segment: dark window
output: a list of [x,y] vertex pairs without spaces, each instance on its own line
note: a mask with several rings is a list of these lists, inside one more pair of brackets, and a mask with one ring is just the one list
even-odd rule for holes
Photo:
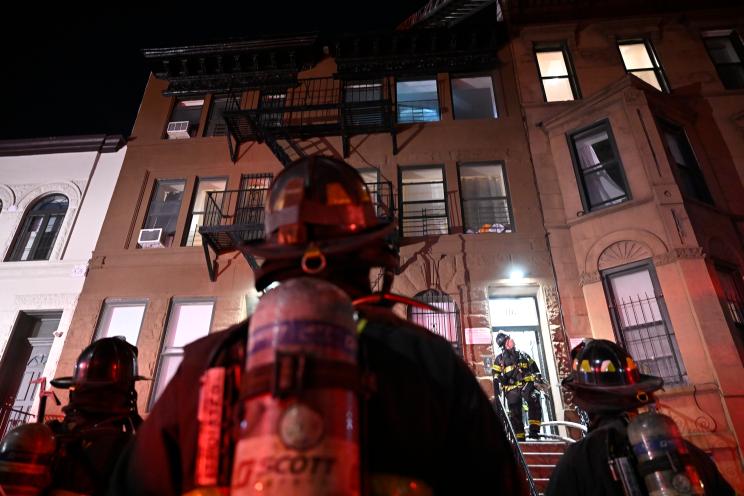
[[660,63],[651,43],[649,39],[634,39],[630,40],[618,40],[618,46],[627,73],[633,74],[661,91],[669,92],[669,88]]
[[348,81],[344,83],[343,92],[345,108],[344,112],[345,124],[349,126],[380,126],[386,122],[386,111],[384,106],[381,102],[385,99],[382,80],[365,80],[363,81]]
[[400,197],[401,213],[400,217],[402,236],[407,237],[448,234],[448,214],[445,193],[445,185],[442,166],[434,166],[432,167],[408,167],[400,169]]
[[647,262],[640,262],[603,271],[602,276],[616,337],[636,361],[641,372],[663,378],[665,385],[671,386],[685,384],[687,377],[665,304],[653,266]]
[[737,89],[744,88],[744,46],[741,38],[736,31],[731,30],[729,31],[715,31],[703,33],[703,40],[710,56],[715,65],[720,78],[723,84],[726,89]]
[[[168,137],[173,138],[178,136],[169,131],[173,127],[172,123],[179,122],[188,122],[187,131],[189,136],[196,136],[198,129],[204,101],[202,97],[197,99],[177,99],[170,117],[168,128],[169,128]],[[177,130],[183,128],[176,126]]]
[[732,336],[741,360],[744,364],[744,289],[742,285],[742,277],[740,272],[735,268],[731,266],[723,264],[716,264],[715,268],[718,278],[719,286],[718,291],[720,300],[723,307],[732,332]]
[[212,191],[225,191],[228,178],[198,178],[192,203],[190,218],[187,222],[188,228],[184,235],[183,246],[202,246],[202,241],[201,236],[198,231],[199,227],[204,224],[204,216],[207,197],[207,192]]
[[275,128],[282,127],[284,120],[284,109],[286,105],[287,97],[286,91],[282,91],[266,92],[262,92],[259,103],[259,109],[260,115],[259,119],[261,126]]
[[462,200],[463,226],[466,233],[478,233],[493,232],[497,233],[512,232],[513,228],[513,223],[507,184],[503,164],[499,163],[485,163],[481,164],[460,164],[459,169],[460,191]]
[[148,210],[143,229],[162,229],[161,241],[164,246],[171,246],[176,232],[176,227],[184,190],[185,180],[180,179],[178,180],[157,180]]
[[258,173],[256,174],[249,174],[241,176],[241,185],[235,213],[235,224],[242,226],[246,229],[237,234],[245,241],[251,241],[264,238],[264,228],[265,204],[268,198],[268,192],[273,176],[271,173]]
[[415,299],[422,301],[441,310],[437,312],[413,306],[409,306],[407,312],[408,320],[431,331],[432,332],[448,340],[459,354],[462,350],[460,335],[460,326],[459,311],[456,304],[451,297],[437,290],[430,289],[416,294]]
[[491,76],[473,76],[469,77],[454,77],[451,79],[454,114],[454,118],[458,120],[470,119],[493,118],[498,117],[495,101],[492,80]]
[[228,95],[214,95],[212,99],[210,108],[205,128],[204,136],[225,136],[227,131],[226,124],[223,118],[223,113],[226,109],[230,98]]
[[397,81],[396,86],[397,110],[397,119],[399,123],[431,122],[440,120],[440,112],[436,79],[425,79],[427,80],[405,81]]
[[574,133],[569,136],[577,178],[580,185],[580,192],[585,210],[589,211],[620,203],[629,199],[629,192],[622,167],[608,121],[604,121],[590,128]]
[[48,260],[50,256],[56,239],[68,208],[68,198],[58,194],[44,197],[36,202],[27,213],[16,236],[15,243],[6,261],[19,261]]
[[580,95],[569,53],[565,43],[546,43],[536,44],[534,48],[540,78],[544,96],[546,102],[576,100]]
[[713,205],[713,199],[707,187],[704,177],[683,128],[663,120],[659,120],[659,124],[664,140],[665,148],[681,191],[684,195]]

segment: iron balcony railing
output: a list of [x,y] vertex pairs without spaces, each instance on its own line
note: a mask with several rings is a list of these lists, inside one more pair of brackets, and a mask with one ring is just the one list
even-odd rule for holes
[[[449,233],[448,215],[445,203],[441,202],[441,206],[436,204],[440,202],[430,202],[428,207],[416,208],[415,203],[409,203],[404,205],[401,217],[401,236],[405,238],[438,235],[445,235]],[[436,203],[432,207],[431,203]]]
[[11,430],[18,426],[30,422],[34,417],[33,413],[13,408],[14,401],[10,401],[0,406],[0,440]]
[[391,83],[388,79],[355,80],[347,81],[327,77],[301,79],[292,87],[268,87],[248,94],[248,101],[241,105],[233,94],[223,114],[231,141],[231,153],[235,160],[240,144],[251,141],[274,143],[278,140],[299,140],[327,136],[342,136],[345,157],[348,153],[350,136],[361,134],[388,132],[395,137],[395,124]]
[[469,233],[473,233],[494,232],[498,233],[509,232],[513,231],[511,216],[511,212],[506,200],[502,198],[495,199],[463,199],[464,232]]
[[[203,223],[198,229],[202,239],[211,279],[215,280],[214,266],[208,251],[210,247],[217,255],[233,250],[246,243],[264,239],[264,207],[268,194],[268,187],[207,192]],[[392,222],[394,218],[392,183],[387,181],[366,184],[377,216],[381,221]],[[249,258],[249,263],[256,268],[255,261]]]

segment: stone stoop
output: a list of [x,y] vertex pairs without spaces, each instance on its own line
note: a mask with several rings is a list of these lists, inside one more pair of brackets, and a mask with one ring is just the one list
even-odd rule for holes
[[519,443],[521,450],[536,486],[539,493],[542,494],[547,486],[550,477],[554,468],[566,449],[566,443],[562,442],[527,441]]

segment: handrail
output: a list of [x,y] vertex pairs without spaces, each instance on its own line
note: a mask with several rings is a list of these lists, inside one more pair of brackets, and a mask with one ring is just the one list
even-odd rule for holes
[[497,397],[493,402],[495,411],[504,428],[508,440],[512,447],[512,450],[520,465],[525,475],[529,488],[531,496],[538,496],[538,492],[526,461],[520,447],[515,433],[507,416],[503,406]]

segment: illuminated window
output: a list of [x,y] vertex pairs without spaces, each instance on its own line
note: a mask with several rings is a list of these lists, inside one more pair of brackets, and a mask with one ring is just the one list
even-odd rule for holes
[[497,233],[512,232],[513,228],[512,214],[503,164],[499,163],[484,163],[480,164],[460,164],[459,169],[460,191],[462,200],[463,220],[463,227],[466,233],[478,233],[493,232]]
[[436,78],[427,80],[407,81],[398,81],[396,85],[397,99],[397,119],[399,123],[431,122],[440,120],[440,113]]
[[26,215],[17,234],[13,248],[6,260],[11,261],[22,261],[45,260],[49,259],[55,242],[68,208],[68,198],[58,194],[44,197],[34,203]]
[[723,84],[726,89],[737,89],[744,88],[744,45],[740,36],[736,31],[730,30],[723,30],[719,31],[711,31],[703,33],[703,40],[707,49],[711,59],[715,65],[719,76]]
[[575,100],[580,96],[576,79],[568,50],[564,43],[542,43],[535,45],[535,52],[541,84],[546,102]]
[[618,47],[622,57],[626,72],[632,74],[658,89],[658,90],[668,92],[669,88],[661,66],[650,41],[646,39],[636,39],[632,40],[622,40],[618,41]]
[[410,305],[407,311],[408,320],[431,331],[432,332],[444,338],[452,344],[456,351],[461,352],[460,329],[459,311],[454,301],[447,295],[437,290],[430,289],[419,293],[414,298],[437,308],[441,309],[441,312],[436,312],[426,309],[417,307]]
[[136,346],[141,327],[146,306],[146,301],[118,300],[107,300],[103,308],[96,331],[95,340],[110,337],[123,336],[129,344]]
[[498,118],[493,89],[493,85],[491,76],[474,76],[472,77],[454,77],[451,79],[454,114],[454,118],[458,120],[488,118]]
[[176,226],[182,200],[185,184],[185,180],[180,179],[176,180],[158,180],[155,185],[145,221],[143,229],[162,229],[161,239],[164,246],[171,246],[176,232]]
[[174,301],[171,306],[168,321],[156,371],[150,405],[152,407],[175,373],[183,359],[183,348],[190,343],[207,335],[210,331],[214,306],[214,301],[208,300],[204,301],[190,300],[188,301]]
[[448,234],[449,230],[447,204],[445,194],[445,186],[442,166],[416,166],[400,168],[400,197],[401,213],[400,217],[402,236],[407,237]]

